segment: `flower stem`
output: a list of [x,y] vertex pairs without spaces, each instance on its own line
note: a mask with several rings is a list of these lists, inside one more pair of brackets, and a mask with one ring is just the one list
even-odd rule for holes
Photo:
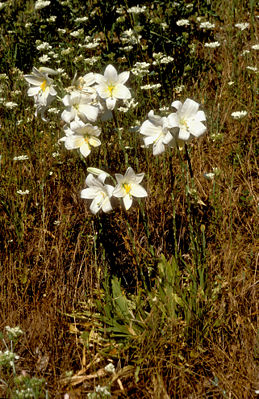
[[189,155],[187,144],[185,142],[185,154],[189,170],[191,178],[192,180],[193,176],[193,172],[191,162]]

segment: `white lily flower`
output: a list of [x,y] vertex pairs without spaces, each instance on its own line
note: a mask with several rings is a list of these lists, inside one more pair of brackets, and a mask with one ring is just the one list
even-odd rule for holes
[[24,75],[25,80],[32,86],[28,90],[28,96],[33,96],[35,100],[36,104],[39,104],[44,107],[50,104],[51,100],[53,100],[57,93],[53,86],[53,80],[47,75],[51,74],[53,75],[58,73],[51,68],[43,67],[38,68],[33,67],[32,75]]
[[168,116],[169,126],[172,128],[179,128],[178,139],[185,141],[188,141],[193,136],[197,138],[204,134],[206,130],[205,125],[201,122],[206,121],[206,117],[203,111],[198,111],[199,107],[198,103],[190,99],[186,99],[183,104],[179,101],[175,101],[170,105],[178,111],[172,113]]
[[174,138],[169,130],[169,126],[168,121],[166,117],[162,117],[155,115],[152,109],[148,114],[148,119],[141,125],[140,130],[140,134],[145,135],[144,140],[145,146],[150,146],[148,145],[153,144],[153,155],[158,155],[165,151],[165,145],[170,143],[174,143]]
[[96,214],[101,208],[104,212],[108,212],[112,210],[112,206],[110,201],[114,188],[113,186],[104,183],[107,176],[106,174],[100,174],[97,179],[91,174],[89,174],[86,179],[86,184],[88,188],[81,190],[81,198],[87,199],[91,199],[93,200],[90,206],[90,209],[93,214]]
[[100,175],[104,175],[105,177],[109,177],[110,175],[110,174],[98,168],[93,167],[89,167],[88,166],[87,171],[90,173],[98,177]]
[[122,198],[126,211],[131,207],[133,201],[133,197],[142,198],[148,195],[146,191],[140,184],[144,177],[144,173],[136,174],[130,166],[128,168],[124,176],[120,174],[115,174],[116,179],[118,184],[116,186],[113,192],[113,196],[118,198]]
[[126,100],[131,98],[131,94],[128,88],[123,84],[128,80],[130,72],[123,72],[118,74],[116,70],[112,65],[108,65],[105,70],[104,75],[99,74],[95,74],[97,84],[96,89],[100,97],[106,101],[106,105],[109,110],[113,110],[115,106],[117,100]]
[[[64,141],[66,149],[70,150],[79,148],[81,154],[85,157],[89,155],[91,151],[91,147],[97,147],[101,145],[101,141],[97,137],[101,134],[101,130],[96,126],[92,125],[88,123],[86,124],[82,123],[71,123],[70,128],[64,128],[66,135],[58,141]],[[71,126],[73,129],[72,131]]]
[[79,91],[74,91],[70,94],[65,95],[62,100],[66,108],[62,113],[61,117],[66,123],[70,123],[72,121],[76,119],[80,119],[86,123],[88,119],[89,121],[94,122],[97,120],[99,109],[98,111],[98,107],[92,104],[92,97],[86,94]]

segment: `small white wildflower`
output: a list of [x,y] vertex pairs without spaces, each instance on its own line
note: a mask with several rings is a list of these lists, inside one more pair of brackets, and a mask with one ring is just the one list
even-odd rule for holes
[[84,33],[84,30],[83,29],[79,29],[70,33],[70,36],[74,37],[78,37]]
[[20,161],[27,160],[30,158],[26,155],[19,155],[21,156],[16,156],[12,159],[15,161]]
[[162,86],[161,85],[160,83],[156,84],[150,84],[144,85],[140,87],[142,90],[149,90],[158,89]]
[[161,57],[160,63],[163,64],[167,64],[171,62],[173,62],[174,58],[170,56],[166,56],[162,58]]
[[99,42],[91,42],[93,43],[88,43],[83,46],[88,49],[92,49],[96,48],[100,45]]
[[248,28],[250,25],[249,23],[239,23],[235,24],[235,26],[236,27],[242,31]]
[[72,47],[68,47],[68,48],[61,51],[61,55],[68,55],[73,52],[73,48]]
[[124,9],[121,7],[117,7],[116,9],[116,13],[121,14],[125,13],[124,12]]
[[41,63],[45,63],[49,61],[50,59],[50,57],[48,55],[44,54],[43,56],[39,57],[39,60]]
[[50,5],[51,1],[49,1],[37,0],[35,3],[35,7],[34,5],[35,10],[39,10],[44,8],[49,5]]
[[138,5],[136,6],[134,6],[128,9],[127,12],[130,13],[138,14],[143,13],[145,12],[147,7],[145,6],[141,7]]
[[57,18],[57,16],[49,16],[51,17],[47,18],[47,22],[55,22]]
[[82,17],[79,17],[75,19],[76,24],[78,22],[84,22],[88,20],[89,18],[86,16]]
[[205,44],[204,46],[208,48],[214,48],[212,49],[219,47],[220,45],[221,44],[217,41],[215,42],[205,43]]
[[23,332],[19,326],[14,327],[6,326],[5,328],[8,333],[9,339],[12,340],[16,339],[23,334]]
[[55,114],[59,114],[60,110],[54,107],[53,108],[49,108],[48,111],[50,113]]
[[0,351],[0,365],[2,364],[4,365],[9,364],[11,366],[15,365],[14,364],[14,360],[18,360],[19,358],[19,356],[13,352],[7,349],[5,352]]
[[58,152],[53,152],[52,155],[54,158],[59,157],[60,153]]
[[248,70],[256,73],[258,70],[258,68],[257,67],[247,66],[246,69]]
[[230,86],[234,85],[235,82],[233,81],[229,81],[228,84]]
[[202,22],[199,27],[202,29],[211,29],[215,28],[215,24],[211,23],[208,21],[204,22]]
[[44,50],[48,50],[52,49],[52,47],[48,42],[44,42],[40,44],[35,48],[38,48],[36,49],[40,51]]
[[247,111],[235,111],[237,112],[232,112],[231,115],[234,119],[240,119],[246,116],[247,115]]
[[21,90],[15,90],[11,92],[12,97],[13,96],[17,96],[21,94]]
[[7,75],[8,74],[3,73],[1,74],[0,75],[0,80],[8,80],[9,79]]
[[94,56],[90,58],[85,58],[84,61],[86,64],[91,66],[98,62],[100,58],[99,56]]
[[17,190],[17,194],[22,195],[28,195],[29,194],[29,190],[21,191],[23,190]]
[[163,112],[168,111],[171,109],[167,106],[162,106],[164,107],[160,107],[159,110],[159,111]]
[[174,89],[174,91],[178,94],[179,94],[183,91],[185,86],[182,84],[183,85],[176,86]]
[[15,102],[9,101],[11,102],[7,102],[4,104],[6,108],[11,109],[12,109],[18,106],[19,105]]
[[134,68],[140,69],[140,70],[149,68],[150,67],[150,63],[144,62],[137,62],[134,64]]
[[133,46],[132,45],[128,45],[130,46],[119,47],[119,49],[126,52],[130,52],[133,48]]
[[167,30],[169,26],[168,25],[166,22],[162,22],[161,24],[160,22],[161,28],[162,26],[163,31]]
[[256,45],[252,45],[251,48],[251,49],[255,50],[259,50],[259,44],[254,44]]
[[115,368],[113,364],[114,363],[109,363],[109,364],[105,366],[105,370],[110,373],[112,374],[115,373]]
[[128,29],[128,30],[123,31],[120,37],[122,43],[125,44],[129,44],[133,45],[139,43],[142,36],[137,33],[139,32],[137,32],[132,29]]
[[59,28],[57,29],[58,33],[63,34],[64,34],[66,33],[66,29]]
[[206,179],[209,180],[213,180],[215,176],[215,173],[211,173],[213,172],[209,173],[205,173],[203,174]]
[[244,50],[241,54],[241,56],[244,56],[250,53],[250,50],[246,50],[248,49]]
[[178,20],[176,23],[177,26],[186,26],[190,25],[190,23],[188,19],[180,19],[182,20]]

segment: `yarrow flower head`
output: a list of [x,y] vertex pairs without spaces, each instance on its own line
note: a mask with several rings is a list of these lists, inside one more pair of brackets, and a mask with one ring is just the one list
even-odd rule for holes
[[19,356],[15,353],[14,352],[7,349],[5,352],[0,351],[0,366],[13,366],[15,361],[19,359]]
[[115,174],[115,177],[118,183],[115,188],[113,192],[113,196],[118,198],[122,198],[126,211],[131,207],[133,201],[133,197],[142,198],[147,196],[147,192],[140,184],[144,177],[144,173],[136,174],[132,168],[129,166],[124,176],[120,174]]
[[221,44],[217,41],[215,42],[206,43],[203,45],[207,48],[214,48],[212,49],[219,47],[220,45]]
[[143,13],[145,12],[147,7],[145,6],[140,7],[139,5],[135,6],[134,6],[128,9],[127,12],[130,13],[136,14]]
[[211,29],[215,28],[215,24],[208,22],[210,21],[204,21],[206,22],[201,22],[200,24],[200,28],[203,29]]
[[90,172],[86,179],[86,185],[89,186],[81,191],[81,198],[88,199],[92,200],[90,207],[91,213],[96,214],[101,208],[103,212],[108,212],[112,210],[112,207],[110,199],[113,193],[114,187],[108,184],[105,184],[105,180],[108,174],[104,173],[99,174],[96,179]]
[[248,28],[250,25],[249,23],[239,23],[235,24],[235,26],[236,27],[242,31]]
[[116,70],[112,65],[108,65],[105,70],[104,75],[98,74],[95,75],[97,84],[96,89],[99,96],[106,101],[106,105],[109,110],[113,110],[116,104],[116,100],[126,100],[131,98],[131,94],[128,88],[123,84],[128,80],[129,76],[129,72],[123,72],[118,74]]
[[20,337],[23,333],[23,332],[19,326],[14,327],[6,326],[5,328],[8,334],[9,339],[11,340],[15,340]]
[[186,26],[190,25],[190,23],[188,19],[180,19],[182,20],[178,20],[176,23],[177,26]]
[[39,10],[44,8],[49,5],[50,5],[51,1],[49,1],[37,0],[35,4],[35,10]]
[[179,128],[178,139],[186,141],[190,140],[193,136],[197,138],[204,134],[206,130],[206,126],[202,122],[206,121],[206,117],[203,111],[199,110],[199,104],[191,99],[186,99],[183,105],[179,100],[172,102],[171,106],[176,109],[176,112],[171,113],[168,117],[169,125],[172,128]]
[[231,115],[234,119],[240,119],[246,116],[247,115],[247,111],[243,110],[244,111],[240,111],[232,112]]
[[153,144],[153,155],[158,155],[165,151],[165,145],[169,144],[174,142],[174,138],[169,130],[169,125],[167,117],[162,117],[155,115],[152,109],[148,114],[148,119],[142,124],[140,128],[140,133],[144,136],[144,142],[146,146]]

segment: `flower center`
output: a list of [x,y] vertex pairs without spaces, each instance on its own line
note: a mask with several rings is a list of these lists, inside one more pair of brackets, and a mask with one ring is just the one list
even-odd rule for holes
[[127,195],[128,194],[129,194],[131,190],[131,185],[126,183],[123,183],[122,185]]
[[163,136],[164,139],[165,135],[165,133],[162,128],[159,134],[154,141],[154,143],[158,142]]
[[40,87],[43,93],[46,89],[47,82],[45,79],[40,86]]
[[181,126],[181,127],[186,129],[187,131],[189,129],[187,121],[183,118],[181,118],[179,122],[179,123]]
[[113,91],[115,87],[113,84],[109,84],[107,89],[111,97],[112,97]]

